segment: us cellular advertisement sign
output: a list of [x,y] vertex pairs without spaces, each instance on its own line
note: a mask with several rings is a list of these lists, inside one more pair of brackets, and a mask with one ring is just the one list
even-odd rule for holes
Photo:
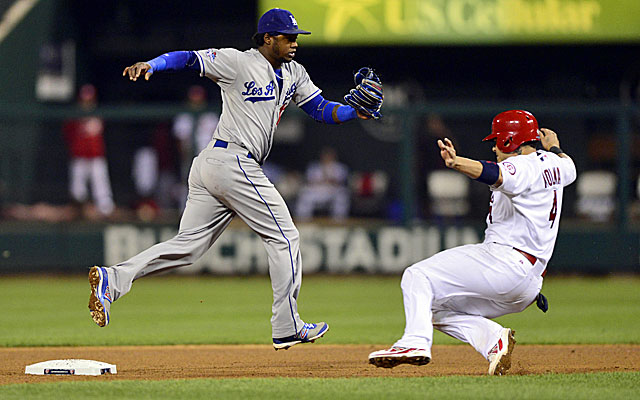
[[636,0],[339,0],[308,0],[304,2],[292,0],[260,0],[258,16],[268,9],[276,7],[288,9],[294,14],[301,28],[313,33],[300,39],[301,43],[320,45],[405,45],[428,44],[533,44],[556,43],[619,43],[640,41],[640,1]]

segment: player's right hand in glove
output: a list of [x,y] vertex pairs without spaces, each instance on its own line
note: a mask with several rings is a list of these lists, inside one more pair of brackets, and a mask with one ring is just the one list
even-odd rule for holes
[[351,89],[348,94],[344,96],[345,102],[356,110],[358,114],[366,119],[372,118],[377,120],[382,116],[380,111],[383,101],[383,90],[381,81],[372,68],[364,67],[358,70],[354,75],[354,81],[357,88]]
[[141,74],[144,74],[145,80],[149,80],[153,72],[151,65],[145,62],[138,62],[131,66],[125,68],[123,72],[123,76],[129,76],[129,79],[135,81],[139,78]]

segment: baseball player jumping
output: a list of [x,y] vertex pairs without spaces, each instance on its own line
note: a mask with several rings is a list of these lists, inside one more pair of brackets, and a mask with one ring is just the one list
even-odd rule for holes
[[354,77],[358,86],[345,96],[346,105],[324,99],[303,66],[293,60],[298,48],[297,35],[311,33],[300,28],[290,11],[275,8],[268,11],[259,19],[257,32],[253,37],[258,49],[243,51],[231,48],[213,48],[205,50],[169,52],[147,62],[139,62],[124,69],[123,75],[134,81],[143,76],[147,81],[155,72],[193,70],[217,83],[222,91],[222,113],[210,143],[194,160],[190,170],[188,198],[177,235],[168,241],[160,243],[125,261],[110,267],[92,267],[89,274],[91,290],[89,308],[93,319],[100,327],[109,324],[111,303],[129,292],[133,281],[149,274],[191,264],[205,253],[237,215],[262,238],[267,254],[273,293],[272,316],[271,320],[274,349],[286,349],[297,344],[312,342],[325,334],[330,327],[324,322],[306,324],[298,314],[297,300],[301,286],[302,270],[299,235],[284,200],[263,172],[261,165],[270,153],[274,135],[284,109],[292,101],[317,121],[335,125],[357,118],[379,118],[383,98],[380,80],[371,69],[363,69]]
[[[492,133],[483,140],[496,140],[493,148],[498,162],[478,161],[458,156],[450,139],[438,140],[441,155],[447,166],[491,187],[491,197],[484,242],[445,250],[406,269],[401,280],[406,320],[405,334],[390,349],[373,352],[369,356],[369,362],[378,367],[390,368],[400,364],[424,365],[430,362],[433,332],[434,328],[471,345],[490,362],[488,375],[502,375],[510,368],[512,351],[515,344],[514,331],[490,320],[503,315],[522,311],[534,302],[544,311],[549,307],[546,298],[540,293],[547,264],[552,255],[558,231],[564,188],[576,179],[576,169],[571,158],[560,149],[556,133],[548,129],[539,129],[535,117],[527,111],[511,110],[499,114],[493,119]],[[541,143],[544,150],[536,150],[537,141]]]

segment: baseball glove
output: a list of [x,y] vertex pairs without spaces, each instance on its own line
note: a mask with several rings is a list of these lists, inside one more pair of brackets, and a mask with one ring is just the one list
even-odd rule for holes
[[377,120],[382,116],[380,111],[383,101],[383,90],[381,81],[372,68],[364,67],[358,70],[354,75],[355,88],[350,90],[348,94],[343,97],[346,103],[351,106],[359,112],[364,115]]

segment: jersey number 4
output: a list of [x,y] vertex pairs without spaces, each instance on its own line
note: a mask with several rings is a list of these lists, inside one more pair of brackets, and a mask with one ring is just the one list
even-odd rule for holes
[[551,225],[550,228],[554,228],[553,227],[557,214],[557,192],[558,191],[554,190],[554,195],[552,207],[549,216],[549,221],[551,221]]

